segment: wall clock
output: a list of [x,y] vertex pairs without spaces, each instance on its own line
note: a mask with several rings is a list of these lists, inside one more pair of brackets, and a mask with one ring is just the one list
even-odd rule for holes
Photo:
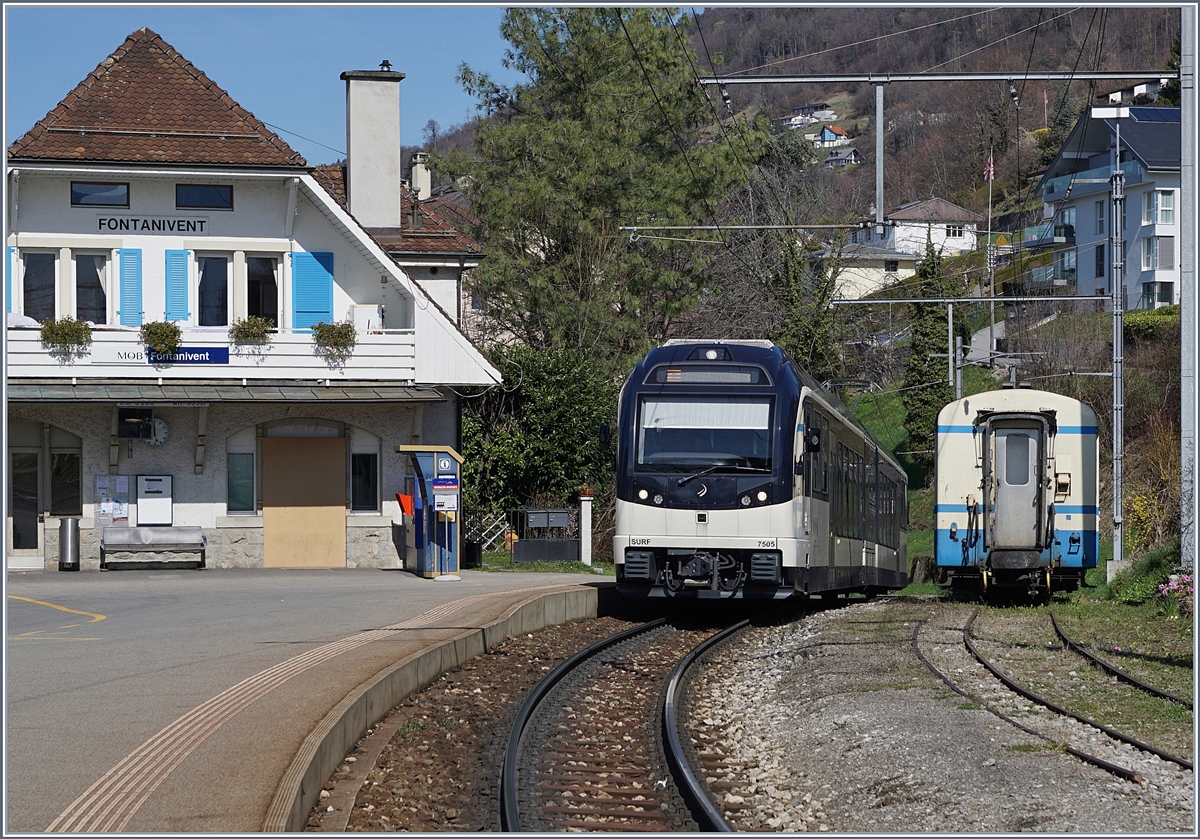
[[146,441],[150,447],[160,447],[167,442],[169,435],[169,428],[165,420],[155,417],[151,423],[151,435]]

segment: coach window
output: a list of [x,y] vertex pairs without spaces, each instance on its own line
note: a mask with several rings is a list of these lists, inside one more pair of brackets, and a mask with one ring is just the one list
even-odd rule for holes
[[176,209],[208,209],[233,210],[233,200],[232,185],[176,184]]
[[228,256],[201,255],[197,257],[198,292],[196,298],[198,302],[198,326],[229,326],[229,306],[230,260]]
[[55,253],[34,253],[22,253],[22,314],[39,322],[56,317],[55,302],[56,297],[57,257]]
[[247,315],[271,320],[276,326],[280,324],[278,306],[278,284],[277,280],[278,260],[272,257],[246,256],[247,278]]
[[108,320],[108,256],[101,254],[74,253],[73,257],[75,274],[75,318],[97,324],[106,324]]
[[129,207],[129,185],[124,183],[71,182],[71,205],[82,207]]

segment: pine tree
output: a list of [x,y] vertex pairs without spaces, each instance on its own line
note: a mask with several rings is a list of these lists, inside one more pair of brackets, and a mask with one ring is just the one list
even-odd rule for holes
[[[944,305],[933,303],[917,303],[910,306],[910,317],[912,333],[902,400],[906,411],[905,426],[908,432],[908,447],[916,463],[927,468],[933,461],[932,451],[936,438],[937,412],[953,398],[953,392],[947,381],[945,353],[947,341],[946,309]],[[917,269],[918,296],[924,298],[943,297],[947,292],[948,283],[942,272],[942,258],[928,240],[925,253]],[[941,358],[931,356],[942,353]]]

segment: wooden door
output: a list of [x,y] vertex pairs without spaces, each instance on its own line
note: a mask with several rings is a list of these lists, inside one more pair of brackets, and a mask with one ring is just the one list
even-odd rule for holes
[[346,438],[263,438],[263,522],[265,567],[346,567]]

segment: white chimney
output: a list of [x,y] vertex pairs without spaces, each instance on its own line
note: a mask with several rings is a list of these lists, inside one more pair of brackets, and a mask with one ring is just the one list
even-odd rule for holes
[[432,184],[431,173],[427,166],[428,154],[423,152],[417,152],[412,155],[411,178],[411,188],[419,200],[426,200],[431,196]]
[[401,175],[399,82],[405,78],[405,73],[391,71],[389,62],[384,61],[378,71],[346,71],[339,77],[346,81],[347,154],[345,183],[349,210],[365,227],[399,227],[401,220]]

